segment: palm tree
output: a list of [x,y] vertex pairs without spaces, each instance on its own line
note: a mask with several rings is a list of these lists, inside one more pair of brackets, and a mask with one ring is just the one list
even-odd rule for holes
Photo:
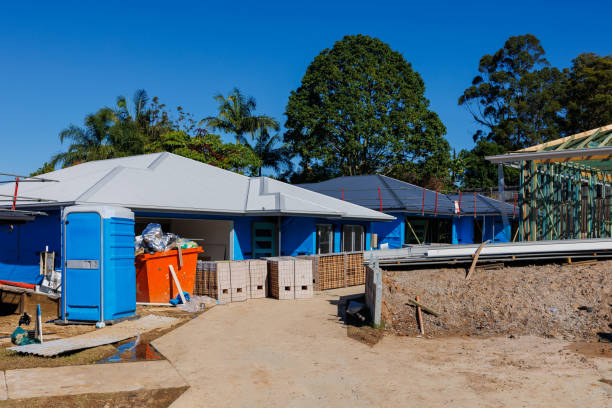
[[279,123],[274,119],[266,115],[254,116],[253,113],[256,108],[256,103],[254,97],[248,97],[242,94],[239,89],[235,88],[226,99],[222,94],[217,94],[214,98],[218,104],[218,116],[205,117],[199,124],[205,123],[213,129],[236,135],[236,144],[248,144],[245,134],[251,133],[252,138],[258,129],[263,128],[279,130]]
[[271,168],[277,173],[285,168],[290,169],[291,167],[291,153],[287,146],[282,144],[280,134],[270,135],[267,127],[260,127],[255,137],[255,141],[254,145],[247,144],[260,159],[261,159],[262,165],[255,169],[258,176],[262,176],[262,168]]
[[117,155],[143,154],[145,146],[152,143],[162,143],[161,136],[174,129],[167,113],[164,109],[165,105],[158,103],[157,98],[154,97],[151,104],[146,90],[140,89],[135,92],[132,99],[132,107],[130,110],[128,101],[125,96],[121,96],[117,97],[116,106],[114,112],[116,120],[116,125],[113,129],[112,136],[112,145],[116,147]]
[[71,143],[66,152],[56,154],[52,159],[50,164],[54,168],[58,163],[65,167],[73,165],[83,161],[100,160],[113,157],[114,151],[113,147],[110,143],[111,131],[114,118],[114,114],[112,110],[108,108],[102,108],[97,113],[86,116],[83,127],[72,125],[61,131],[59,135],[61,143],[67,140],[71,140]]

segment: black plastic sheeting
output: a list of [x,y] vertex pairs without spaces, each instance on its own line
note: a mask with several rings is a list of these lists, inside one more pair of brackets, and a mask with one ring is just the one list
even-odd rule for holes
[[[459,194],[447,194],[439,193],[405,182],[382,175],[365,175],[340,177],[317,183],[301,184],[297,186],[313,191],[350,202],[374,210],[382,210],[383,212],[400,211],[415,213],[458,215],[455,205],[455,201],[459,201]],[[513,215],[517,209],[512,205],[477,194],[471,193],[461,194],[460,214],[485,214],[490,215],[500,214]]]
[[0,209],[0,224],[19,224],[34,220],[35,216],[28,213],[23,212],[4,209]]

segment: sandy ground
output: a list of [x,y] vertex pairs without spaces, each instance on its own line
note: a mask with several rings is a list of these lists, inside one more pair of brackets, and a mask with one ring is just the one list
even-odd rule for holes
[[597,341],[600,333],[610,333],[612,320],[612,261],[601,261],[592,265],[576,264],[568,265],[552,264],[512,266],[497,270],[476,270],[469,280],[465,278],[466,272],[464,268],[415,269],[409,270],[388,270],[383,273],[383,320],[396,334],[414,335],[418,332],[414,306],[407,302],[419,295],[422,303],[442,314],[439,318],[428,315],[423,316],[427,334],[435,336],[462,335],[531,335],[568,340],[580,340]]
[[571,351],[570,344],[562,340],[528,336],[513,338],[467,338],[453,337],[432,339],[386,336],[377,344],[371,347],[347,337],[347,329],[337,317],[339,296],[363,292],[363,286],[318,293],[313,300],[285,301],[261,299],[217,307],[153,342],[191,386],[171,407],[231,406],[304,407],[320,406],[343,407],[384,407],[388,406],[457,407],[607,407],[611,404],[612,387],[600,379],[612,379],[612,364],[609,358],[587,356]]

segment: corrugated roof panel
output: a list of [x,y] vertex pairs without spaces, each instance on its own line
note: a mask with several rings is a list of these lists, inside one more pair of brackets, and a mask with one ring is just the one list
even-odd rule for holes
[[[373,220],[393,220],[388,215],[268,178],[251,178],[170,153],[151,154],[85,163],[45,174],[45,178],[54,179],[60,182],[30,183],[20,184],[20,195],[56,201],[56,203],[45,203],[17,202],[22,207],[56,206],[60,204],[90,204],[117,205],[135,209],[163,210],[208,213],[237,214],[243,215],[264,213],[277,215],[288,214]],[[14,187],[13,183],[0,186],[0,193],[12,194]]]

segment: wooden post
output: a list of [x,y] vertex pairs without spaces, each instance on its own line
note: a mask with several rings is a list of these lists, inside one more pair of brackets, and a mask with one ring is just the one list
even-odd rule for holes
[[[420,331],[421,335],[424,335],[424,327],[422,317],[421,307],[418,304],[417,306],[418,324]],[[417,294],[416,298],[416,302],[419,302],[420,300],[419,296]]]
[[467,275],[466,274],[466,279],[469,279],[474,270],[481,251],[486,244],[490,242],[489,240],[486,241],[482,243],[481,243],[474,255],[474,258],[470,268]]

